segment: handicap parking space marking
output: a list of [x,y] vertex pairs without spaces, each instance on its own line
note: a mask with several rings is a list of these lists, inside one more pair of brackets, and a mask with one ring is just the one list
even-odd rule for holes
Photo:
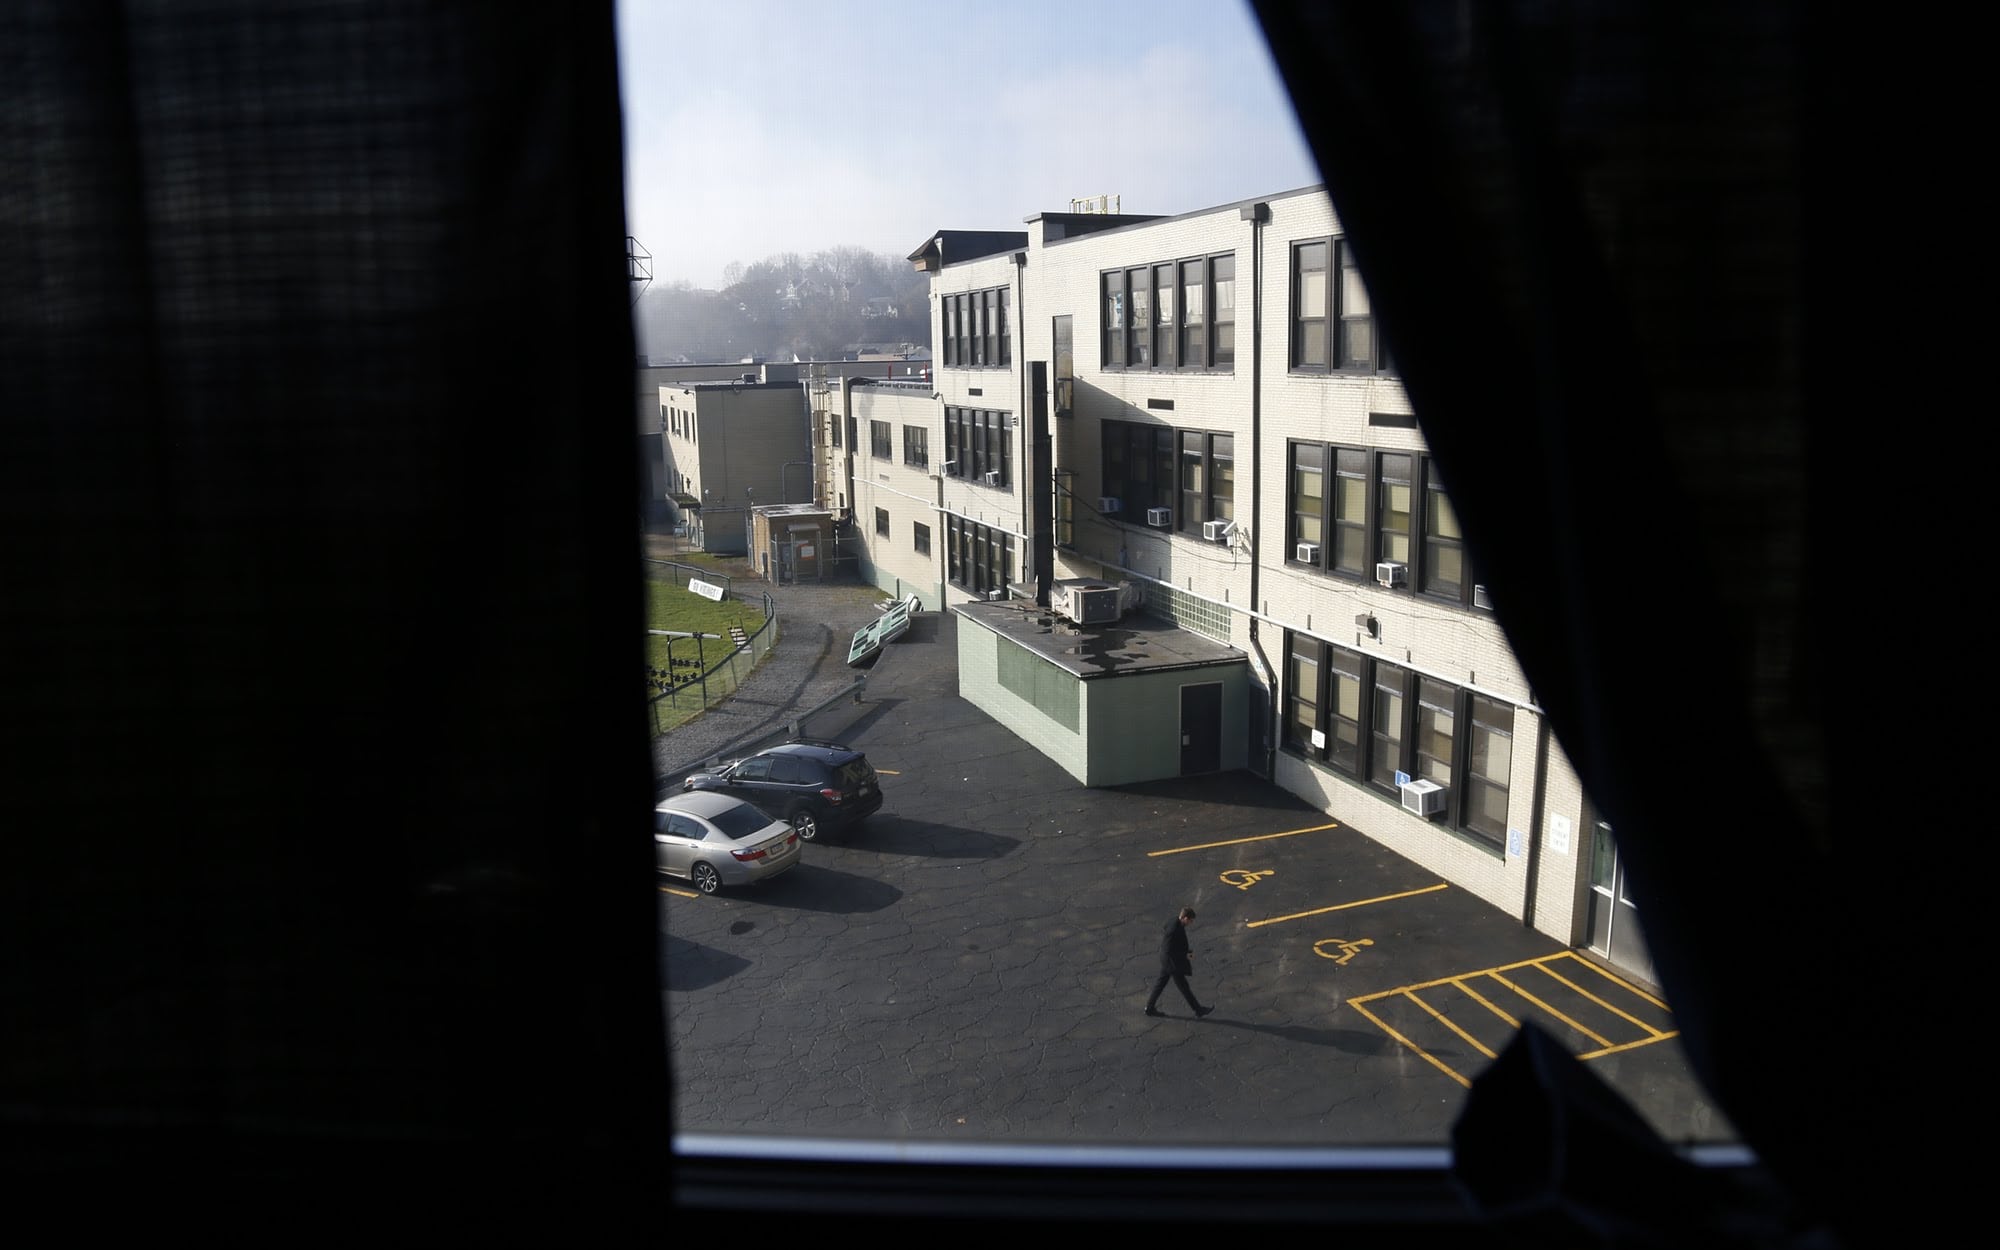
[[[1497,1057],[1501,1031],[1510,1036],[1531,1009],[1542,1024],[1563,1037],[1584,1062],[1675,1038],[1680,1030],[1670,1027],[1671,1010],[1660,999],[1568,950],[1546,956],[1464,973],[1348,999],[1346,1003],[1396,1041],[1468,1089],[1472,1079],[1447,1064],[1420,1033],[1442,1040],[1442,1029],[1489,1060]],[[1496,1031],[1490,1041],[1480,1035],[1482,1024]]]

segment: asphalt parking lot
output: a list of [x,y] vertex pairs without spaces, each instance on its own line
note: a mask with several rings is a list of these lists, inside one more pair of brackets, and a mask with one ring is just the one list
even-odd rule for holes
[[[954,620],[930,613],[880,663],[835,737],[866,751],[883,778],[884,809],[840,841],[809,844],[799,869],[757,887],[705,897],[662,877],[662,937],[679,1132],[922,1140],[1132,1144],[1409,1145],[1445,1142],[1466,1086],[1524,1018],[1542,1021],[1672,1141],[1725,1142],[1733,1133],[1684,1066],[1670,1010],[1649,988],[1617,978],[1247,772],[1091,791],[956,694]],[[1216,1012],[1196,1021],[1170,986],[1158,1020],[1143,1016],[1162,927],[1183,904],[1195,907],[1193,988]]]

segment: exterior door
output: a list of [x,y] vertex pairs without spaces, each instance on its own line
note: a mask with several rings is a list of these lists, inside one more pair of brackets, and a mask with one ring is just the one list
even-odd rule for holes
[[1590,912],[1590,949],[1616,965],[1649,982],[1657,982],[1643,939],[1636,906],[1629,897],[1624,866],[1619,858],[1610,824],[1592,813],[1587,813],[1592,835],[1592,870]]
[[1180,775],[1185,776],[1216,772],[1220,769],[1222,686],[1220,682],[1180,686],[1180,732],[1181,738]]

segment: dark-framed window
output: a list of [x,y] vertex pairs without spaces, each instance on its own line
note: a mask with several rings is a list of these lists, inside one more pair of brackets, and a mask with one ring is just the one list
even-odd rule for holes
[[931,552],[931,531],[928,524],[920,522],[913,522],[913,547],[916,553],[928,556]]
[[830,437],[831,445],[834,449],[842,448],[842,420],[840,416],[834,414],[829,420]]
[[902,429],[903,441],[903,464],[919,469],[928,469],[928,430],[926,426],[904,425]]
[[1013,437],[1010,414],[1000,411],[963,408],[952,406],[945,408],[946,474],[980,484],[1003,488],[1012,487]]
[[1300,633],[1290,633],[1286,641],[1283,747],[1400,803],[1399,777],[1430,780],[1447,789],[1443,822],[1497,849],[1504,848],[1507,827],[1514,710],[1511,705],[1420,672]]
[[872,454],[874,458],[883,459],[893,458],[891,423],[887,421],[871,421],[870,425]]
[[1390,373],[1394,371],[1374,321],[1368,294],[1351,247],[1343,237],[1330,237],[1293,243],[1290,266],[1290,368],[1298,372]]
[[1005,367],[1011,365],[1011,332],[1009,324],[1010,289],[1005,286],[941,296],[943,364],[948,366],[974,368]]
[[1013,536],[1005,531],[966,520],[958,516],[947,514],[947,580],[978,595],[1004,591],[1013,580]]
[[1174,524],[1183,531],[1200,534],[1204,521],[1234,519],[1234,469],[1233,436],[1122,421],[1101,422],[1101,495],[1120,500],[1120,509],[1112,519],[1143,525],[1151,508],[1168,508],[1175,516]]
[[1101,367],[1110,368],[1179,369],[1232,369],[1234,360],[1234,256],[1233,252],[1164,262],[1139,268],[1103,271],[1100,275]]
[[890,517],[887,510],[879,507],[875,509],[875,530],[878,535],[887,536],[891,533]]
[[1458,522],[1431,457],[1419,454],[1296,441],[1287,444],[1287,563],[1369,582],[1377,581],[1377,564],[1392,563],[1403,565],[1402,583],[1392,587],[1467,607],[1489,608],[1485,586],[1476,583]]

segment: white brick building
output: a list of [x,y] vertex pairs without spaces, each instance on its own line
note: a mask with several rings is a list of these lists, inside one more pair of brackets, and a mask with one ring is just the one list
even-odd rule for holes
[[[1043,213],[1020,232],[939,232],[910,258],[932,275],[933,389],[890,396],[849,389],[847,443],[859,555],[879,584],[919,588],[928,607],[1006,598],[1044,606],[1057,579],[1091,578],[1129,587],[1151,621],[1223,644],[1248,674],[1189,672],[1233,692],[1200,705],[1225,747],[1201,757],[1173,753],[1191,728],[1167,712],[1150,745],[1144,724],[1114,747],[1098,736],[1045,747],[1077,776],[1170,775],[1196,757],[1222,768],[1237,760],[1420,865],[1547,932],[1649,976],[1630,905],[1620,903],[1615,854],[1520,672],[1464,548],[1449,499],[1369,311],[1368,297],[1327,195],[1315,187],[1166,218]],[[1051,675],[1009,652],[1034,649],[998,625],[979,634],[967,696],[1014,725],[1048,710]],[[921,421],[929,463],[912,463],[904,442]],[[997,622],[992,608],[961,618],[961,633]],[[1132,755],[1098,768],[1076,754],[1108,750]],[[912,540],[929,513],[929,554]]]

